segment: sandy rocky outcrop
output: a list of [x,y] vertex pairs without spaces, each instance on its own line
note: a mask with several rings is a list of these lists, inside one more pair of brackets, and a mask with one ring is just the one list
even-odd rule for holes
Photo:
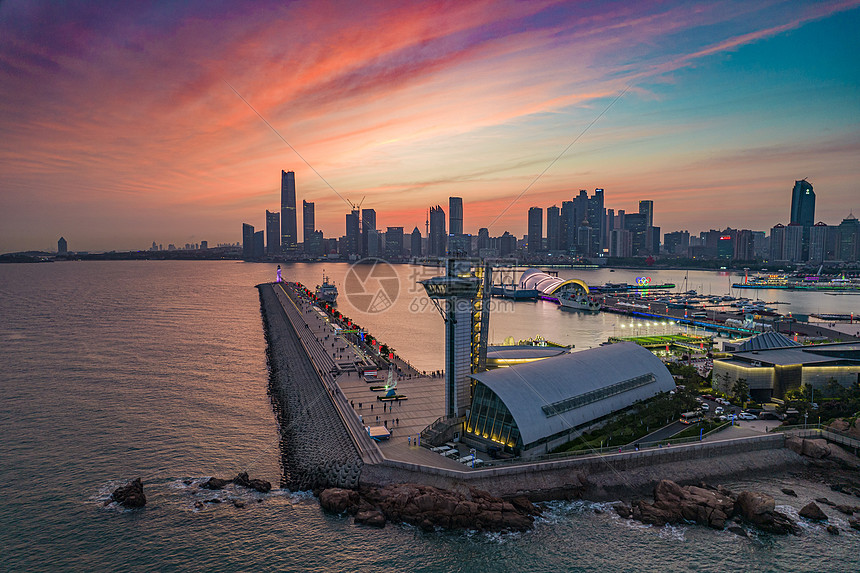
[[335,488],[324,489],[319,496],[321,506],[326,510],[337,514],[350,513],[357,523],[383,528],[388,521],[408,523],[430,531],[437,527],[452,529],[486,531],[491,532],[524,531],[532,528],[535,517],[542,511],[523,496],[509,499],[497,498],[486,492],[473,488],[464,493],[440,489],[430,486],[406,483],[390,485],[378,488],[372,487],[350,490]]
[[147,500],[143,490],[143,486],[140,478],[136,478],[125,485],[117,488],[111,495],[110,499],[105,502],[105,506],[114,501],[125,507],[132,508],[139,508],[144,506]]

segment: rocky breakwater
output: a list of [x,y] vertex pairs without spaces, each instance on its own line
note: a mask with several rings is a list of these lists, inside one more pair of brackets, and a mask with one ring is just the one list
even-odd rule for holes
[[464,493],[440,489],[430,486],[406,483],[389,485],[382,487],[365,487],[358,490],[331,488],[322,491],[319,498],[322,508],[337,514],[348,513],[354,516],[356,523],[382,527],[389,521],[412,524],[424,530],[431,530],[437,527],[449,529],[495,532],[524,531],[532,528],[535,516],[540,515],[541,510],[524,497],[505,499],[495,497],[486,492],[473,488]]
[[[696,523],[717,529],[724,529],[731,519],[737,517],[755,526],[763,531],[780,534],[799,533],[799,527],[788,516],[775,510],[775,500],[769,495],[756,492],[744,491],[738,494],[721,487],[714,487],[704,484],[700,486],[681,486],[671,480],[661,480],[654,489],[654,503],[638,500],[633,502],[631,506],[620,504],[615,506],[616,511],[622,518],[631,518],[648,524],[661,525],[688,522]],[[743,529],[730,527],[731,530],[743,533]]]

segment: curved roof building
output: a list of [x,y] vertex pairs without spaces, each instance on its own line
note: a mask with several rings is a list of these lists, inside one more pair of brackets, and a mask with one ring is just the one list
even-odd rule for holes
[[472,374],[475,384],[470,414],[466,422],[465,437],[487,446],[495,446],[524,457],[542,454],[574,437],[596,420],[660,393],[675,389],[674,379],[662,362],[647,349],[632,343],[618,343],[501,369]]
[[562,290],[583,290],[586,295],[589,291],[588,286],[582,281],[578,279],[563,279],[557,276],[552,275],[533,268],[525,270],[520,278],[519,289],[524,290],[536,290],[539,296],[549,297],[555,299]]

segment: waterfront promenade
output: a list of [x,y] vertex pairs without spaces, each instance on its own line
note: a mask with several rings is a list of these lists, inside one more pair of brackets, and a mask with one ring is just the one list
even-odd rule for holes
[[[470,468],[414,444],[414,438],[441,415],[444,391],[443,378],[420,376],[412,371],[399,379],[397,391],[408,398],[387,408],[356,370],[368,364],[368,355],[337,336],[328,316],[314,307],[314,303],[288,284],[260,285],[264,314],[280,314],[287,319],[306,356],[313,365],[320,400],[329,404],[346,433],[335,431],[333,417],[326,418],[325,423],[302,417],[300,430],[292,433],[290,440],[317,441],[313,456],[303,458],[305,472],[315,476],[344,476],[343,467],[332,468],[328,449],[344,446],[330,442],[334,436],[349,442],[360,455],[360,484],[371,485],[412,482],[452,489],[472,486],[500,495],[526,494],[544,499],[582,495],[586,487],[590,499],[617,498],[635,491],[645,491],[660,479],[667,477],[688,482],[779,470],[801,463],[798,455],[783,447],[784,437],[756,432],[713,437],[706,441],[631,452],[605,452],[508,463],[481,468]],[[377,425],[378,421],[392,430],[391,439],[377,442],[368,437],[365,426]],[[320,487],[337,485],[320,477]],[[292,379],[289,384],[305,384],[302,380]],[[461,453],[467,453],[467,446],[461,445]],[[387,372],[379,371],[379,377],[384,378]]]
[[[283,284],[274,286],[274,290],[298,333],[345,424],[349,429],[365,463],[380,463],[384,458],[404,462],[460,470],[468,469],[453,460],[445,458],[417,445],[417,438],[421,431],[441,416],[444,399],[444,378],[423,376],[403,362],[401,368],[407,374],[398,377],[397,393],[406,395],[407,399],[388,404],[377,400],[379,393],[369,389],[373,385],[365,382],[359,370],[373,365],[363,352],[343,338],[335,335],[335,329],[322,311],[315,309],[315,304],[296,289]],[[368,436],[364,427],[386,425],[392,433],[390,440],[376,442]],[[380,370],[379,377],[385,379],[388,372]]]

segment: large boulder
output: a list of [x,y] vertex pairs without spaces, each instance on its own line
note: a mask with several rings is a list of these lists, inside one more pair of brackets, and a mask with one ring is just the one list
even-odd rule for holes
[[328,488],[321,492],[319,498],[321,506],[326,510],[338,514],[346,512],[353,508],[357,508],[359,501],[359,496],[356,491],[338,488]]
[[386,523],[386,518],[379,510],[366,510],[358,512],[355,516],[355,523],[357,523],[375,527],[384,527]]
[[237,475],[233,480],[234,484],[253,489],[261,493],[268,493],[271,489],[271,483],[267,481],[255,478],[251,479],[246,471]]
[[220,490],[227,485],[231,483],[231,481],[226,479],[221,479],[214,477],[210,477],[207,481],[200,484],[201,488],[212,490]]
[[830,447],[824,439],[803,439],[801,454],[814,459],[821,459],[830,455]]
[[765,493],[744,491],[739,494],[735,503],[735,511],[750,523],[767,532],[780,534],[791,533],[798,534],[799,530],[796,524],[786,515],[775,510],[775,499]]
[[146,503],[146,497],[143,491],[142,483],[140,477],[114,490],[111,496],[111,500],[115,501],[120,504],[126,507],[133,508],[143,507]]
[[814,501],[806,505],[799,511],[799,515],[804,518],[814,521],[827,521],[827,516]]
[[[641,500],[633,503],[630,513],[634,519],[650,524],[659,525],[688,521],[718,529],[724,528],[726,522],[734,513],[734,499],[728,495],[726,491],[712,488],[689,486],[681,486],[670,480],[661,480],[655,487],[653,504]],[[627,511],[618,513],[622,516]]]

